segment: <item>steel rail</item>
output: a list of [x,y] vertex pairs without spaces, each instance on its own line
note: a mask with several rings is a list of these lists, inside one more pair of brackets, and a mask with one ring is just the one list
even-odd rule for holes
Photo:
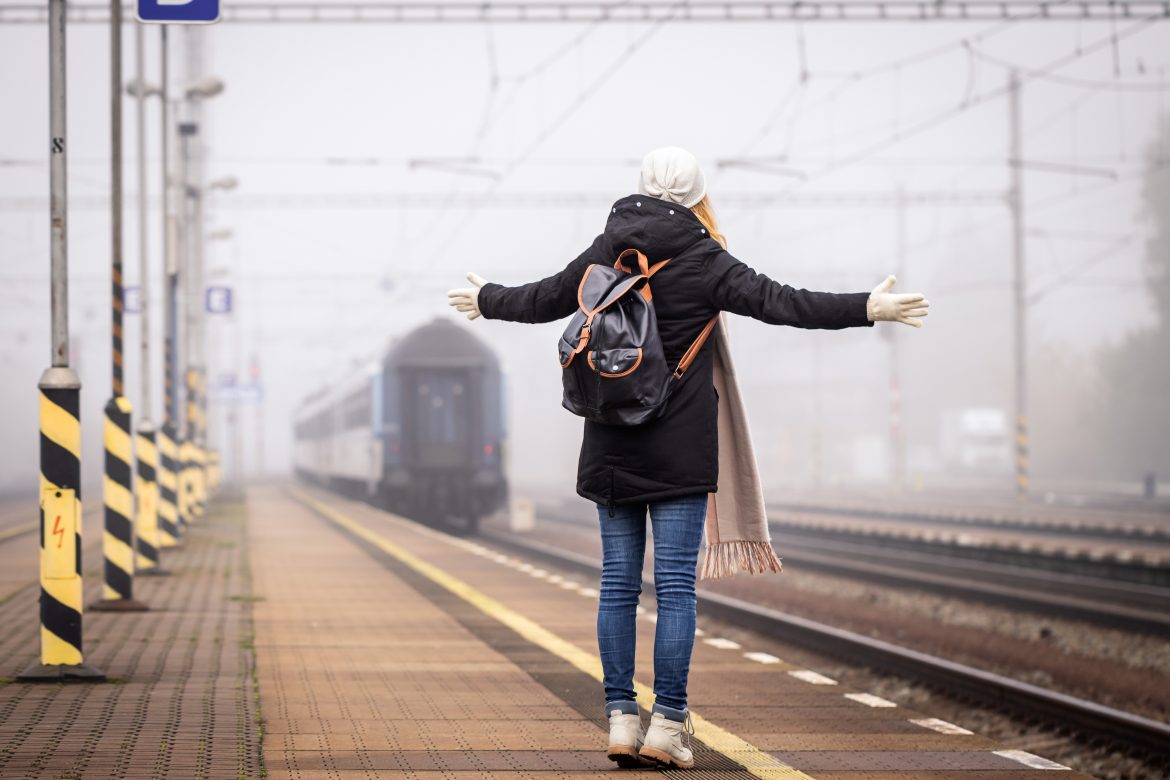
[[[713,617],[807,649],[855,664],[879,669],[918,681],[950,695],[958,695],[1050,724],[1054,730],[1074,732],[1089,741],[1106,740],[1123,748],[1161,756],[1170,755],[1170,725],[1161,722],[910,649],[738,599],[699,590],[698,600],[705,613]],[[589,557],[540,543],[482,529],[479,536],[494,544],[560,566],[599,576],[600,563]],[[652,578],[647,574],[643,580],[652,587]]]
[[[858,580],[921,590],[932,595],[946,595],[1036,612],[1048,616],[1060,616],[1126,630],[1157,635],[1170,635],[1170,589],[1112,580],[1064,574],[988,562],[976,562],[873,545],[868,538],[866,545],[830,539],[802,538],[789,531],[776,529],[774,537],[784,534],[783,553],[798,566]],[[545,510],[541,515],[542,519],[579,526],[575,518]]]
[[1113,540],[1130,540],[1170,544],[1170,514],[1165,528],[1149,523],[1126,522],[1113,525],[1106,525],[1072,521],[1029,521],[1025,518],[1016,518],[971,512],[936,510],[919,510],[908,508],[885,509],[844,505],[813,504],[790,502],[767,502],[767,510],[791,514],[822,515],[877,519],[925,524],[943,524],[960,528],[967,527]]
[[[834,554],[857,545],[826,546],[794,544],[789,540],[785,545],[785,552],[800,553],[792,556],[800,567],[827,572],[859,580],[903,587],[917,588],[932,595],[948,595],[1038,612],[1046,616],[1060,616],[1131,631],[1160,635],[1170,635],[1170,614],[1165,609],[1170,603],[1169,591],[1157,588],[1135,589],[1132,595],[1142,598],[1149,597],[1151,609],[1111,602],[1093,593],[1092,588],[1099,583],[1102,594],[1112,591],[1113,582],[1088,582],[1085,578],[1063,577],[1053,583],[1043,583],[1044,577],[1030,577],[1014,568],[992,564],[975,565],[954,561],[949,565],[968,571],[970,576],[958,577],[924,571],[917,560],[928,557],[911,553],[898,556],[873,556],[874,561],[843,559]],[[1046,593],[1036,588],[1042,586],[1061,585],[1061,580],[1070,593]],[[928,565],[941,568],[936,558]],[[1036,587],[1028,588],[1028,581],[1035,581]]]
[[824,542],[845,540],[865,545],[873,549],[897,550],[932,555],[940,560],[973,561],[1028,568],[1062,574],[1094,577],[1104,580],[1164,587],[1170,586],[1170,568],[1158,559],[1150,560],[1144,555],[1123,550],[1114,552],[1050,550],[1005,544],[990,540],[980,543],[962,539],[959,531],[953,539],[895,533],[887,529],[808,524],[773,518],[768,522],[775,536]]

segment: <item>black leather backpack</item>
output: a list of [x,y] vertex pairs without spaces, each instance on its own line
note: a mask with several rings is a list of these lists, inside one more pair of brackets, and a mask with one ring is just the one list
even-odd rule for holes
[[[628,426],[641,424],[661,416],[674,389],[699,352],[718,320],[718,315],[708,322],[673,371],[667,365],[658,331],[650,284],[650,278],[670,260],[663,260],[650,267],[644,253],[634,249],[625,249],[611,267],[595,263],[587,267],[578,288],[578,311],[573,314],[559,342],[559,358],[563,371],[563,406],[573,413],[595,422]],[[634,259],[637,265],[626,265]]]

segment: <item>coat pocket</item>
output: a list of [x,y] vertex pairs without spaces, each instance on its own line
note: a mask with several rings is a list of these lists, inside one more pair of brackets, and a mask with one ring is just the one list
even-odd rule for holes
[[643,353],[642,348],[629,348],[625,349],[614,349],[588,352],[587,358],[590,368],[604,378],[620,378],[628,375],[635,371],[642,363]]

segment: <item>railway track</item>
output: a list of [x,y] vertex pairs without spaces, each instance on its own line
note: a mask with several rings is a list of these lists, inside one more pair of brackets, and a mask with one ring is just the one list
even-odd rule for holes
[[769,522],[775,538],[782,538],[785,542],[820,543],[831,541],[846,541],[872,548],[880,548],[932,555],[954,561],[969,561],[1017,567],[1056,573],[1170,588],[1170,547],[1150,542],[1112,539],[1148,549],[1149,554],[1130,547],[1111,551],[1090,548],[1074,551],[1049,543],[1023,544],[984,538],[976,539],[952,528],[934,526],[922,533],[908,533],[878,526],[860,526],[855,523],[826,524],[800,521],[791,517],[771,516]]
[[[1058,732],[1074,733],[1091,745],[1104,742],[1130,753],[1135,752],[1170,763],[1170,725],[924,653],[726,596],[700,591],[698,598],[704,613],[726,622],[856,665],[875,668],[908,678],[953,696],[976,701],[1051,725]],[[600,562],[584,555],[485,529],[479,535],[493,544],[517,554],[597,577],[600,572]],[[652,588],[652,577],[645,580]]]
[[793,502],[767,502],[767,508],[770,512],[802,515],[843,516],[910,523],[928,526],[948,525],[953,527],[1022,532],[1083,538],[1136,541],[1170,544],[1170,515],[1144,515],[1139,519],[1129,519],[1111,523],[1102,523],[1073,518],[1019,516],[1014,513],[991,513],[964,510],[895,508],[889,510],[853,504],[839,505]]
[[[1031,611],[1047,616],[1059,616],[1130,631],[1170,637],[1170,588],[1077,574],[1054,573],[1043,568],[970,560],[873,544],[822,536],[807,536],[774,527],[772,536],[783,540],[781,551],[789,565],[866,582],[917,589],[935,595],[944,595]],[[543,512],[540,518],[580,527],[580,519],[562,512]]]
[[1086,576],[1044,572],[1002,564],[941,559],[927,554],[868,547],[854,543],[828,540],[807,542],[786,536],[783,549],[797,567],[879,584],[918,588],[934,595],[946,595],[1084,621],[1129,631],[1170,636],[1170,589]]

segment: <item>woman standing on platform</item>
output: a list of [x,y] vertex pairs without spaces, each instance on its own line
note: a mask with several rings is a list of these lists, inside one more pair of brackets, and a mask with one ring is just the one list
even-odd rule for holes
[[[650,761],[681,768],[693,767],[693,757],[682,736],[688,729],[687,686],[696,622],[695,582],[699,548],[707,531],[703,576],[781,570],[768,538],[758,474],[723,327],[698,352],[660,418],[637,426],[612,426],[585,420],[576,489],[579,495],[597,503],[604,555],[597,629],[604,679],[605,709],[610,721],[609,757],[624,767]],[[724,311],[774,324],[824,329],[868,326],[881,319],[920,327],[929,305],[922,295],[892,294],[892,275],[870,292],[836,294],[795,289],[760,274],[730,254],[706,194],[704,175],[693,155],[673,146],[652,151],[643,161],[637,192],[614,203],[604,230],[584,252],[554,276],[508,288],[467,273],[474,287],[449,291],[449,303],[469,317],[537,323],[567,318],[578,309],[578,287],[589,264],[612,265],[623,249],[634,248],[645,254],[651,264],[670,259],[653,278],[653,304],[667,363],[675,366],[707,322]],[[654,701],[649,729],[643,730],[634,688],[636,609],[641,591],[648,511],[653,529],[657,618],[654,651]]]

